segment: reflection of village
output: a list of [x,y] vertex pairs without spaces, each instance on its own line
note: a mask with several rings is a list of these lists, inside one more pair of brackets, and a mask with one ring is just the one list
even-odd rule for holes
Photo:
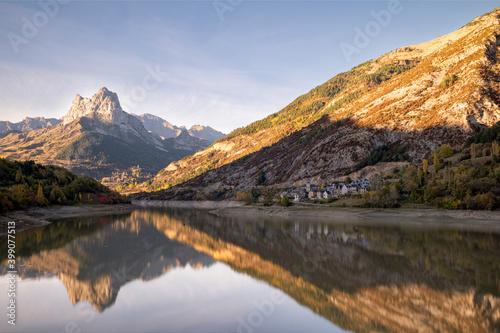
[[373,181],[363,178],[346,183],[340,182],[336,183],[324,184],[321,188],[316,185],[311,183],[310,179],[308,179],[306,184],[302,185],[301,188],[289,191],[285,191],[280,194],[281,198],[287,197],[291,199],[295,202],[303,201],[304,199],[317,200],[326,200],[349,194],[354,195],[366,193],[369,190],[372,183],[383,182],[384,180],[380,178]]
[[101,181],[102,184],[116,190],[121,190],[139,183],[151,178],[151,174],[143,171],[138,164],[137,166],[128,169],[124,171],[117,171],[113,172],[111,176],[102,178]]

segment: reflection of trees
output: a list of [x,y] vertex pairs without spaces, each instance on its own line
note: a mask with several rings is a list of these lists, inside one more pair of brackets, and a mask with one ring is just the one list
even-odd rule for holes
[[[93,217],[64,221],[50,225],[40,233],[23,232],[19,234],[26,243],[21,246],[27,249],[28,244],[32,244],[38,239],[40,244],[47,244],[44,249],[34,250],[26,256],[21,256],[16,260],[20,266],[27,265],[20,270],[21,278],[39,277],[49,274],[56,274],[67,288],[69,297],[74,304],[80,301],[89,301],[99,312],[112,305],[115,301],[120,288],[128,282],[136,279],[147,280],[153,279],[177,267],[183,267],[188,264],[195,268],[211,265],[214,261],[210,257],[180,243],[170,240],[148,221],[143,220],[140,216],[120,216],[116,217]],[[52,247],[48,245],[51,239],[56,239]],[[6,269],[5,265],[0,265],[0,269],[5,273]],[[60,233],[58,228],[69,232],[65,234]],[[76,235],[82,230],[80,237]]]
[[[339,226],[288,222],[280,223],[268,223],[232,218],[220,219],[204,213],[169,210],[164,229],[169,238],[177,240],[230,265],[234,269],[265,281],[285,291],[299,302],[342,327],[358,331],[380,330],[401,331],[433,330],[448,331],[489,331],[498,329],[500,314],[500,304],[498,282],[498,251],[500,244],[498,235],[462,232],[413,232],[391,228]],[[135,212],[148,215],[147,219],[160,220],[166,215],[163,211]],[[459,252],[455,252],[461,243],[466,244]],[[445,269],[452,270],[453,274],[445,273]]]
[[122,285],[134,279],[152,279],[174,268],[188,264],[195,267],[210,265],[214,259],[227,263],[235,270],[249,275],[279,288],[299,302],[341,327],[357,331],[434,331],[491,331],[499,329],[500,308],[499,289],[499,259],[500,239],[499,235],[450,231],[412,231],[393,228],[298,223],[292,220],[269,222],[238,218],[219,218],[202,211],[172,210],[143,210],[121,217],[75,219],[47,226],[36,233],[29,230],[18,235],[23,241],[18,243],[26,254],[18,262],[32,264],[21,271],[22,277],[38,277],[53,271],[66,286],[72,303],[87,300],[100,312],[113,304]]

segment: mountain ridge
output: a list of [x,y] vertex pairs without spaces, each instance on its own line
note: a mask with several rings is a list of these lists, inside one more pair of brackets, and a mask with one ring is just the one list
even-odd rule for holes
[[211,143],[225,136],[225,134],[216,130],[209,126],[199,125],[193,125],[188,129],[184,126],[178,126],[174,125],[162,118],[158,116],[146,113],[141,115],[131,114],[141,121],[147,130],[158,135],[164,139],[179,136],[182,131],[187,130],[190,135],[197,138],[209,141]]
[[300,96],[282,110],[245,127],[235,130],[206,149],[182,160],[174,162],[157,174],[149,187],[144,186],[145,191],[169,187],[193,179],[185,185],[217,187],[223,186],[252,187],[261,172],[266,173],[267,185],[281,184],[287,186],[295,185],[307,178],[317,180],[336,177],[346,173],[376,148],[385,145],[407,146],[407,154],[414,163],[418,163],[441,144],[460,145],[471,134],[481,128],[491,126],[500,120],[499,80],[500,76],[498,45],[500,45],[499,8],[476,19],[457,31],[425,43],[404,47],[390,52],[378,58],[359,65]]

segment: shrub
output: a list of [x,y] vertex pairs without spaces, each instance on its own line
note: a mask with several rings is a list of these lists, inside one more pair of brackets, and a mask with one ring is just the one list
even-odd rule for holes
[[446,88],[452,85],[458,78],[458,76],[454,74],[448,74],[443,80],[440,85],[442,88]]
[[452,156],[453,154],[453,150],[449,145],[445,144],[441,146],[439,150],[439,154],[441,158],[447,158]]
[[281,201],[281,205],[284,207],[288,207],[291,206],[292,203],[291,203],[289,198],[285,196],[286,197],[283,197]]

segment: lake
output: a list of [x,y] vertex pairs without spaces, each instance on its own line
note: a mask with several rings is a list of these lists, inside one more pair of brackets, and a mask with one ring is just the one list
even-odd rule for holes
[[142,209],[123,215],[61,219],[49,225],[16,233],[16,261],[18,273],[16,287],[16,326],[8,324],[9,287],[6,237],[0,238],[0,301],[4,313],[0,322],[0,332],[305,332],[436,331],[491,332],[500,330],[500,233],[402,226],[336,224],[298,219],[263,220],[240,217],[218,217],[204,211],[171,209]]

